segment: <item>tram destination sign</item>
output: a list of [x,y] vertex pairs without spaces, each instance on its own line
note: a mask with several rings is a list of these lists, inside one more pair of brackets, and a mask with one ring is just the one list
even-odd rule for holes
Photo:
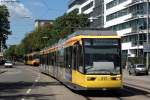
[[143,51],[146,52],[150,52],[150,43],[144,43],[143,46]]

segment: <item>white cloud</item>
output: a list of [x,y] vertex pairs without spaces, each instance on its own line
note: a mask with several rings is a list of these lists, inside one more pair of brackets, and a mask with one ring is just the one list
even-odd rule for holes
[[[29,9],[24,6],[21,2],[14,2],[18,0],[0,0],[0,5],[6,5],[8,7],[10,14],[10,15],[12,18],[15,17],[31,17],[32,15]],[[15,1],[13,2],[7,2],[9,1]]]

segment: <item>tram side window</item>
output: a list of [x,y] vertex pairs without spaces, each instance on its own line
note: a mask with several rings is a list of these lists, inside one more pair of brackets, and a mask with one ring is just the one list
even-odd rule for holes
[[33,59],[32,56],[29,56],[29,60],[32,60]]
[[43,57],[44,59],[44,63],[46,66],[46,57],[45,53]]
[[42,59],[42,55],[40,55],[40,63],[43,64]]
[[56,63],[57,57],[57,52],[54,52],[54,66],[57,66],[57,61]]
[[62,49],[58,51],[58,59],[57,57],[58,66],[63,67],[64,67],[64,49]]
[[55,65],[54,64],[54,60],[53,62],[54,56],[52,52],[51,54],[51,66]]
[[81,45],[78,45],[77,50],[77,54],[78,52],[77,56],[78,70],[79,72],[84,73],[83,60],[83,49]]
[[72,66],[75,71],[77,68],[77,45],[75,45],[73,46],[72,57]]
[[51,53],[49,53],[48,56],[48,65],[52,65],[51,57]]
[[43,63],[45,66],[45,55],[43,53]]
[[46,54],[46,59],[47,63],[46,61],[47,65],[49,65],[48,62],[48,54]]
[[72,68],[72,47],[68,47],[67,49],[66,47],[66,51],[65,55],[66,53],[65,57],[66,55],[65,59],[66,65],[65,63],[66,67],[66,71],[69,72],[71,72]]

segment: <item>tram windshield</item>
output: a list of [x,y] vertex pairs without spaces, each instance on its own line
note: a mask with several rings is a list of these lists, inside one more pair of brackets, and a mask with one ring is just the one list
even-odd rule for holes
[[121,70],[121,59],[120,61],[121,57],[120,52],[121,51],[120,47],[120,43],[118,39],[84,39],[84,53],[85,55],[84,60],[85,70],[86,74],[105,74],[103,75],[112,74],[120,74]]

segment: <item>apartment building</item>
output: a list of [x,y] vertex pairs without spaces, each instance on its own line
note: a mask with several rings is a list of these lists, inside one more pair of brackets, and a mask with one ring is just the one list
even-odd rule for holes
[[84,14],[88,14],[90,18],[92,11],[93,13],[93,10],[95,6],[95,0],[70,0],[68,3],[68,9],[67,13],[69,13],[73,11],[75,11],[79,14],[84,13]]
[[69,13],[74,11],[78,13],[79,14],[83,13],[88,15],[89,17],[89,19],[91,23],[90,27],[93,27],[100,28],[104,27],[104,15],[103,17],[104,13],[104,0],[70,0],[68,3],[68,9],[67,13]]
[[34,24],[35,28],[38,28],[44,25],[45,24],[53,24],[53,20],[46,20],[36,19],[35,22],[35,26]]
[[147,15],[146,11],[147,7],[147,0],[105,0],[104,3],[104,26],[105,28],[109,28],[114,30],[117,31],[118,35],[121,36],[122,36],[122,48],[123,54],[130,56],[128,57],[133,57],[144,56],[143,47],[144,42],[146,42],[146,32],[147,34],[146,27],[147,29],[146,23]]
[[102,27],[114,30],[115,31],[117,31],[118,35],[122,37],[122,49],[123,55],[125,55],[129,57],[132,57],[145,56],[143,50],[143,45],[145,41],[146,43],[146,35],[147,31],[146,30],[147,26],[146,22],[147,16],[146,10],[147,6],[147,0],[71,0],[69,4],[68,13],[74,10],[76,10],[80,15],[80,13],[84,13],[89,15],[89,18],[92,18],[91,26],[94,27],[98,27],[102,28]]

